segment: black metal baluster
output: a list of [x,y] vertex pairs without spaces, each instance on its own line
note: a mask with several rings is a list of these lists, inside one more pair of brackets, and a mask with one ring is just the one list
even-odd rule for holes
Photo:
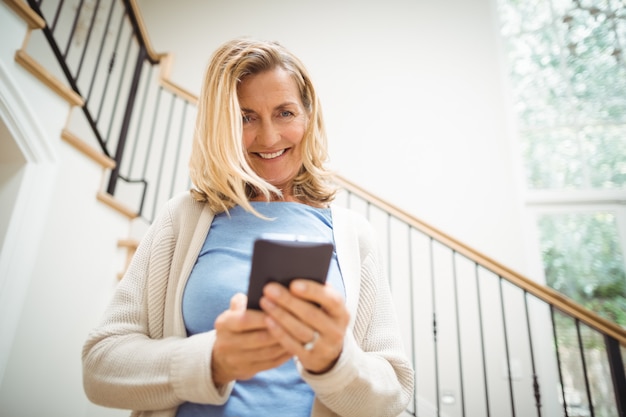
[[589,408],[590,414],[591,412],[591,417],[595,417],[592,396],[589,383],[585,354],[584,349],[584,345],[582,339],[580,328],[580,322],[577,318],[575,321],[579,351],[581,359],[586,390]]
[[537,410],[537,416],[541,417],[541,397],[540,390],[536,368],[534,353],[534,349],[532,336],[531,325],[529,316],[528,301],[528,293],[524,290],[524,300],[526,321],[527,325],[527,329],[531,362],[533,381],[533,388],[535,401],[535,405]]
[[387,234],[387,274],[388,280],[390,280],[392,271],[391,270],[392,249],[391,226],[391,221],[392,217],[388,212],[387,217],[387,224],[386,228]]
[[167,121],[166,126],[163,133],[163,145],[161,150],[161,154],[160,161],[158,167],[158,172],[153,200],[152,215],[153,219],[158,207],[158,198],[160,194],[161,190],[161,184],[163,176],[165,161],[165,157],[167,153],[167,144],[169,140],[173,112],[175,101],[175,96],[171,94],[171,100],[169,108]]
[[[107,145],[111,137],[111,133],[114,123],[115,117],[119,102],[128,64],[133,36],[131,32],[128,38],[120,75],[118,80],[114,101],[111,110],[111,114],[108,123],[107,133],[104,138]],[[141,68],[146,55],[145,47],[141,46],[138,55],[138,59],[135,66],[135,72],[134,72],[132,84],[139,82],[134,77],[140,77],[141,73]],[[118,137],[116,152],[116,162],[119,164],[121,160],[117,160],[119,145],[121,137]],[[126,111],[132,111],[132,107],[127,104]],[[125,111],[124,118],[129,117]],[[129,92],[129,102],[131,98],[131,94]],[[132,97],[132,98],[134,102],[134,97]]]
[[128,178],[132,178],[132,172],[134,164],[137,158],[136,155],[137,149],[140,139],[140,134],[142,130],[143,124],[143,119],[146,111],[146,107],[147,99],[150,88],[150,83],[152,80],[152,73],[154,68],[153,66],[149,66],[144,88],[142,100],[140,105],[136,131],[133,145],[129,161]]
[[[118,50],[121,39],[123,24],[126,16],[122,13],[118,27],[116,39],[112,54],[108,65],[107,72],[107,76],[103,87],[99,105],[93,122],[94,129],[97,130],[97,125],[100,120],[102,111],[104,106],[104,101],[113,70],[116,60]],[[106,141],[103,137],[102,142],[106,146]]]
[[460,329],[460,323],[459,306],[457,274],[456,261],[456,251],[452,249],[452,259],[454,294],[455,305],[456,323],[457,347],[459,366],[460,389],[461,405],[462,416],[465,417],[466,413],[465,408],[464,385],[463,368],[462,351],[462,347]]
[[[417,367],[417,357],[415,339],[415,325],[414,320],[415,316],[414,299],[414,276],[412,232],[413,228],[408,224],[408,240],[409,262],[409,290],[410,292],[409,299],[411,334],[411,350],[414,373],[416,375],[418,374]],[[417,415],[418,409],[417,380],[416,376],[414,381],[413,402],[413,409],[414,415]]]
[[126,107],[120,130],[115,156],[116,165],[114,169],[112,170],[107,191],[110,195],[114,195],[120,168],[125,148],[131,118],[136,98],[138,87],[140,81],[143,63],[145,61],[146,53],[146,48],[142,45],[139,50],[131,85],[129,91]]
[[[159,112],[160,106],[162,87],[159,87],[157,95],[156,103],[148,139],[148,145],[146,151],[144,155],[144,161],[142,173],[140,178],[146,178],[147,169],[155,134],[155,129]],[[149,184],[146,184],[146,188],[140,205],[139,214],[143,213],[143,208],[145,201],[145,197]]]
[[503,328],[503,335],[504,339],[507,369],[508,377],[511,406],[512,416],[515,417],[516,413],[515,412],[514,396],[513,385],[512,372],[511,368],[509,347],[506,317],[504,302],[504,297],[503,293],[502,284],[503,278],[500,276],[498,276],[499,287],[500,297],[500,305],[502,314]]
[[[180,157],[182,142],[184,139],[184,123],[181,121],[180,128],[177,143],[176,153],[174,161],[173,173],[172,175],[170,189],[169,194],[169,198],[173,197],[174,193],[176,174],[178,170],[178,165]],[[186,114],[188,103],[186,100],[183,104],[182,115],[181,119],[183,122],[186,118]]]
[[67,57],[70,49],[71,43],[75,34],[76,29],[78,21],[79,18],[81,13],[83,4],[84,4],[84,0],[80,0],[74,19],[67,42],[67,44],[65,50],[62,54],[63,60],[67,62]]
[[484,381],[485,397],[486,413],[486,417],[490,417],[490,408],[489,397],[488,378],[487,373],[485,348],[484,333],[483,321],[482,312],[482,307],[481,294],[479,280],[479,265],[475,262],[475,278],[477,293],[477,297],[479,320],[480,337],[482,357],[483,375]]
[[79,79],[80,74],[88,46],[90,42],[93,30],[99,9],[100,0],[96,0],[95,7],[92,14],[84,45],[81,54],[75,77],[77,83]]
[[552,322],[553,330],[553,337],[556,354],[558,372],[559,376],[559,380],[561,387],[561,392],[563,404],[563,408],[565,415],[565,417],[569,417],[567,406],[567,400],[565,394],[564,384],[563,380],[561,360],[560,357],[559,346],[557,334],[557,327],[555,318],[554,313],[554,306],[550,305],[551,318]]
[[[51,33],[54,33],[54,31],[58,22],[59,17],[62,9],[63,8],[64,0],[61,0],[58,5],[51,25],[49,26]],[[40,0],[39,5],[42,3]]]
[[435,376],[436,403],[437,413],[437,417],[440,417],[441,409],[439,378],[438,348],[437,331],[436,296],[435,277],[434,254],[434,250],[433,246],[434,240],[431,236],[429,239],[430,267],[431,275],[431,295],[432,299],[433,329],[434,354]]
[[113,12],[117,3],[115,0],[112,0],[111,4],[103,32],[98,53],[97,56],[94,67],[94,71],[92,75],[90,84],[86,94],[85,100],[86,106],[88,102],[89,103],[91,95],[100,65],[100,63],[104,49],[105,42],[107,37],[106,34],[107,34],[111,23]]
[[614,338],[608,335],[604,335],[604,339],[605,343],[609,366],[610,367],[616,404],[619,417],[626,417],[626,369],[625,369],[619,342]]

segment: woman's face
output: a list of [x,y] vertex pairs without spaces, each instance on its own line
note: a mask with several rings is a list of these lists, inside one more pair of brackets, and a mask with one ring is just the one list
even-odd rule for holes
[[285,198],[290,200],[292,181],[302,167],[301,145],[308,121],[308,115],[303,106],[297,86],[290,73],[281,68],[277,68],[244,78],[238,89],[238,96],[243,118],[243,140],[250,164],[256,173],[271,184],[282,190]]

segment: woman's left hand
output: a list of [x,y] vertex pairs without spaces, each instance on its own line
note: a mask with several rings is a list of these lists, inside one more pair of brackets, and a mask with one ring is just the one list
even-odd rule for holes
[[260,301],[260,307],[269,315],[266,319],[269,331],[287,351],[296,356],[307,371],[314,373],[323,373],[331,369],[337,361],[342,351],[344,338],[349,321],[349,315],[343,299],[340,294],[329,285],[324,285],[307,279],[298,279],[293,281],[288,289],[277,283],[269,283],[264,288],[264,295]]

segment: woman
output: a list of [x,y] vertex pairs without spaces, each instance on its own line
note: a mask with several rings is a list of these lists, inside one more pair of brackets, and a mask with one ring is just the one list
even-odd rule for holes
[[[396,416],[404,410],[413,392],[413,371],[404,353],[387,283],[369,224],[360,215],[329,205],[335,195],[325,168],[326,141],[320,105],[307,71],[297,58],[279,44],[240,39],[225,43],[212,56],[201,91],[190,169],[194,190],[171,200],[143,239],[101,323],[89,336],[83,351],[84,385],[89,399],[101,405],[134,410],[133,416]],[[265,285],[260,311],[245,308],[253,240],[266,232],[304,235],[333,241],[335,246],[326,286],[298,278],[287,288],[275,283]]]

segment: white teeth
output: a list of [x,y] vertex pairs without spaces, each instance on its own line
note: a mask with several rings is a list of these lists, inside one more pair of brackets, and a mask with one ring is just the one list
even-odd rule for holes
[[281,155],[285,152],[285,149],[272,153],[258,153],[259,156],[264,159],[272,159],[277,157]]

